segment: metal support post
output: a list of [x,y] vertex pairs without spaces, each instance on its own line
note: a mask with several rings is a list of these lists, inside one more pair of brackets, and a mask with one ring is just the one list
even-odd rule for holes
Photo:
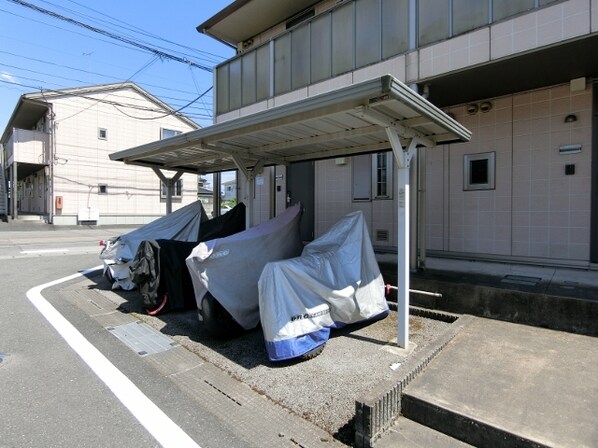
[[12,176],[11,181],[11,211],[12,219],[16,220],[18,216],[18,183],[17,168],[18,170],[17,164],[16,157],[13,156],[13,161],[11,175]]
[[410,202],[409,181],[409,166],[397,168],[398,202],[398,249],[397,253],[398,258],[397,295],[398,317],[398,325],[397,346],[404,348],[408,348],[409,342],[409,283],[410,237],[410,230],[409,206]]
[[396,129],[387,126],[386,130],[397,164],[396,176],[397,182],[398,222],[397,240],[398,238],[397,251],[397,301],[398,323],[397,346],[408,349],[409,343],[409,292],[410,280],[409,276],[410,270],[410,201],[409,180],[410,162],[416,151],[417,139],[408,139],[404,149]]
[[254,203],[253,199],[254,193],[254,175],[253,171],[249,171],[245,165],[240,157],[236,154],[231,154],[232,158],[240,172],[244,175],[247,183],[248,197],[248,201],[246,215],[247,228],[253,227],[253,207]]
[[172,178],[168,178],[156,167],[152,168],[155,173],[166,186],[166,214],[172,213],[172,199],[175,185],[177,181],[181,178],[184,173],[182,171],[178,171]]

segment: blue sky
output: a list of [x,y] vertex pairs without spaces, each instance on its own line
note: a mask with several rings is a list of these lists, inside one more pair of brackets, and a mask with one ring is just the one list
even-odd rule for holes
[[[124,0],[0,0],[0,133],[4,130],[20,95],[42,89],[57,89],[117,82],[132,81],[178,110],[198,97],[213,85],[213,74],[196,66],[212,68],[220,62],[234,55],[233,49],[196,31],[195,27],[229,4],[234,0],[146,0],[142,1]],[[182,111],[203,127],[212,123],[212,91]],[[190,60],[195,66],[156,55],[126,42],[131,42],[162,51],[177,58]],[[72,23],[72,20],[106,31],[123,39],[114,39]],[[46,12],[35,11],[27,5],[43,8]],[[68,20],[56,18],[59,14]]]

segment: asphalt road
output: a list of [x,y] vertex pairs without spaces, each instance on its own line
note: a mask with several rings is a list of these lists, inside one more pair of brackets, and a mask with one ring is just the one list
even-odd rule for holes
[[[0,232],[0,264],[2,268],[0,279],[0,356],[0,447],[122,447],[185,446],[215,447],[220,446],[242,447],[254,446],[236,435],[197,400],[189,400],[176,386],[164,381],[158,371],[148,368],[138,356],[77,308],[64,299],[61,291],[69,282],[43,289],[39,294],[48,302],[118,369],[131,381],[172,424],[173,435],[159,442],[153,432],[144,426],[64,339],[27,297],[27,293],[33,288],[100,264],[98,240],[112,236],[111,230],[71,230]],[[130,396],[134,387],[127,386],[123,393]],[[153,426],[162,426],[161,419]]]
[[[396,336],[396,313],[369,325],[348,328],[329,340],[323,353],[309,362],[268,363],[260,330],[249,332],[233,340],[216,340],[199,324],[195,310],[148,317],[136,291],[111,291],[100,270],[65,280],[80,271],[100,265],[98,241],[126,232],[122,229],[86,228],[4,231],[0,225],[0,291],[0,353],[5,358],[0,363],[0,448],[35,447],[211,447],[338,448],[351,444],[356,397],[378,384],[393,380],[395,365],[408,364],[410,352],[397,351],[391,340]],[[175,345],[163,351],[145,356],[120,341],[114,330],[142,325]],[[446,330],[447,323],[413,316],[411,327],[415,353]]]

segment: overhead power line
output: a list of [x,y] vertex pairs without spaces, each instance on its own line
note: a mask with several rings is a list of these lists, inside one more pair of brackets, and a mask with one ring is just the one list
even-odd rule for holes
[[[73,81],[80,83],[85,83],[81,80],[62,76],[54,74],[50,74],[46,72],[42,72],[0,62],[0,67],[6,67],[22,71],[39,75],[43,75],[62,80]],[[190,114],[190,110],[195,110],[202,111],[205,116],[211,117],[212,111],[211,106],[203,104],[205,105],[190,107],[188,104],[185,108],[186,110],[185,114]],[[163,95],[157,95],[162,99],[170,102],[174,102],[187,104],[190,101],[187,99],[179,98]],[[21,78],[42,83],[50,83],[58,86],[62,88],[67,88],[68,86],[63,85],[50,81],[27,77],[19,74],[19,78]],[[2,78],[2,73],[0,73],[0,81],[10,84],[42,91],[44,89],[39,86],[35,87],[15,82],[9,82]],[[135,83],[143,88],[143,83]],[[192,104],[199,100],[197,98],[190,103]],[[205,98],[205,94],[201,95],[201,99]],[[112,97],[119,97],[115,93]],[[175,110],[179,107],[173,105]],[[210,88],[206,93],[213,89]],[[190,92],[182,92],[186,94]],[[118,81],[123,82],[120,79]]]
[[[93,75],[108,79],[115,82],[117,81],[121,81],[121,79],[113,75],[108,75],[95,71],[91,71],[75,67],[37,58],[28,57],[23,55],[1,50],[0,51],[0,55],[5,54],[10,56],[35,62],[50,65],[56,67]],[[145,82],[136,81],[137,84],[141,86],[145,86],[179,93],[192,95],[198,93],[184,90],[166,87]],[[70,78],[61,78],[66,79],[73,81],[84,82],[79,80]],[[197,90],[199,90],[195,78],[193,77],[194,84]],[[14,67],[21,70],[32,71],[21,67]],[[177,100],[177,98],[167,97],[163,97]],[[7,65],[1,63],[0,61],[0,65]],[[44,74],[48,74],[46,71]],[[53,77],[57,76],[51,75]]]
[[74,25],[119,41],[151,53],[163,59],[167,59],[182,63],[209,72],[213,72],[212,68],[204,65],[198,64],[188,59],[173,55],[162,50],[157,49],[145,44],[131,39],[96,27],[62,15],[55,12],[21,0],[6,0],[13,3]]
[[[98,103],[108,104],[116,108],[119,113],[130,116],[121,109],[119,107],[154,113],[163,113],[164,109],[142,106],[129,103],[122,101],[111,101],[104,99],[90,97],[83,94],[69,93],[68,95],[93,102],[92,106]],[[213,88],[209,88],[198,97],[177,109],[160,116],[149,118],[132,117],[138,119],[150,119],[150,120],[162,118],[170,115],[177,116],[181,115],[181,111],[187,108],[207,94]],[[19,87],[25,87],[34,90],[40,90],[41,94],[48,93],[60,93],[60,90],[54,89],[42,89],[38,86],[8,80],[0,78],[0,84],[6,84]],[[186,112],[185,115],[189,118],[208,119],[212,118],[210,113]],[[24,78],[33,81],[40,81],[33,78]],[[74,115],[61,119],[62,122]],[[80,113],[84,110],[79,110],[76,114]]]
[[[216,64],[226,58],[219,55],[194,48],[166,39],[160,36],[142,29],[134,25],[104,13],[74,0],[66,0],[69,2],[98,14],[109,19],[114,22],[107,22],[118,27],[119,26],[127,30],[138,33],[151,38],[189,50],[200,55],[205,58],[208,57],[212,59],[209,61]],[[65,10],[70,11],[78,15],[89,18],[93,21],[96,19],[91,16],[79,13],[76,11],[62,6]],[[53,6],[58,6],[46,0],[40,0],[43,2]]]
[[127,117],[142,120],[154,120],[158,119],[163,118],[170,115],[178,115],[184,109],[190,106],[194,103],[200,99],[213,89],[210,87],[202,93],[197,97],[185,105],[173,111],[158,117],[136,117],[128,114],[121,110],[116,104],[112,104],[114,108],[124,115],[129,116]]

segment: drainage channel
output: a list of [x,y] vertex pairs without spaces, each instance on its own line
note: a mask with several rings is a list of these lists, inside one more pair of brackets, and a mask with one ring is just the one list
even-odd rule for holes
[[539,277],[533,277],[521,275],[505,275],[501,281],[501,283],[505,283],[521,285],[530,286],[537,286],[543,279]]

